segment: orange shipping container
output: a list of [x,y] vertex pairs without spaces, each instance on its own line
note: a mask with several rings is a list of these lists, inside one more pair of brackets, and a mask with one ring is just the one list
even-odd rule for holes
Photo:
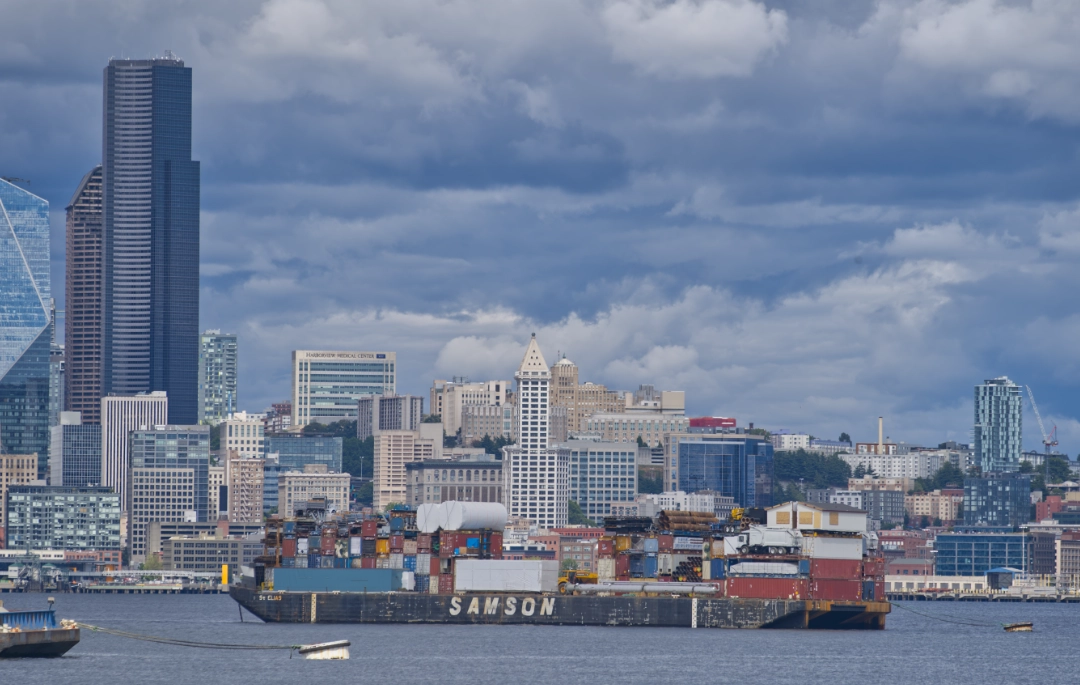
[[384,538],[376,540],[376,553],[380,555],[385,555],[390,553],[390,541]]

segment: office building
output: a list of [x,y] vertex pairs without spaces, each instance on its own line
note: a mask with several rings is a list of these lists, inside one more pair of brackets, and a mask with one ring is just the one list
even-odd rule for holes
[[198,422],[215,425],[238,410],[237,381],[238,357],[237,334],[222,334],[220,330],[207,330],[200,337],[200,343],[198,363]]
[[858,490],[850,489],[833,492],[829,498],[829,503],[838,504],[844,504],[867,512],[867,518],[885,525],[894,525],[903,524],[905,511],[905,493],[897,490],[877,489]]
[[0,453],[37,456],[37,477],[45,477],[49,439],[50,346],[54,338],[51,305],[49,210],[48,202],[0,178]]
[[242,457],[261,457],[265,452],[264,446],[265,426],[264,418],[260,415],[250,414],[246,412],[236,412],[220,422],[220,437],[219,442],[225,454],[235,453]]
[[443,434],[442,423],[420,423],[417,431],[381,431],[374,436],[374,471],[372,475],[373,489],[373,505],[380,509],[391,503],[402,503],[406,501],[407,474],[406,467],[409,463],[427,460],[443,460]]
[[827,455],[833,455],[847,453],[851,452],[852,446],[850,442],[846,442],[818,439],[810,440],[808,451]]
[[228,574],[230,579],[239,577],[242,566],[252,566],[256,557],[262,554],[262,544],[261,537],[254,536],[244,537],[222,537],[215,535],[201,535],[193,537],[172,537],[162,541],[160,551],[163,569],[167,571],[186,571],[220,573],[223,566],[228,566]]
[[409,395],[397,396],[372,395],[358,399],[357,439],[364,440],[381,431],[394,430],[416,431],[423,417],[423,397]]
[[233,523],[262,523],[264,508],[264,474],[265,460],[260,458],[242,458],[230,457],[227,461],[227,519]]
[[177,521],[208,522],[209,426],[175,426],[167,425],[148,430],[131,431],[130,440],[131,445],[128,496],[128,547],[133,565],[145,560],[147,551],[147,526],[154,521]]
[[980,477],[964,479],[963,520],[965,527],[986,527],[1010,530],[1017,530],[1021,524],[1029,522],[1031,505],[1030,496],[1031,489],[1030,484],[1031,478],[1028,474],[1012,473],[985,473]]
[[65,354],[64,345],[52,342],[50,348],[49,407],[49,423],[50,429],[60,424],[60,414],[63,410],[64,405],[65,375]]
[[214,522],[156,521],[149,524],[147,528],[147,557],[154,554],[163,555],[163,543],[171,538],[189,538],[206,537],[229,538],[242,538],[253,536],[261,539],[264,528],[263,523],[253,524],[234,524],[224,520]]
[[1054,540],[1055,554],[1055,575],[1059,587],[1076,589],[1080,587],[1080,531],[1064,531]]
[[568,434],[575,435],[586,431],[585,419],[596,414],[610,414],[622,412],[625,408],[625,400],[618,391],[609,390],[606,386],[589,382],[579,383],[579,368],[563,355],[550,369],[551,379],[551,407],[566,407]]
[[1021,388],[1006,377],[985,380],[984,384],[975,386],[974,397],[974,449],[976,462],[983,472],[1008,472],[1017,471],[1021,462],[1023,401]]
[[935,573],[940,576],[974,576],[983,575],[991,569],[1003,567],[1025,569],[1025,552],[1026,536],[1018,533],[1011,534],[993,533],[940,533],[933,542],[935,554]]
[[121,548],[120,520],[121,514],[119,496],[109,488],[16,485],[9,489],[6,522],[8,548],[21,549],[79,550],[84,551],[117,550]]
[[829,496],[829,504],[842,504],[860,510],[864,510],[864,499],[862,491],[842,490],[833,491]]
[[186,425],[198,422],[198,369],[200,164],[191,159],[192,108],[192,72],[168,52],[164,58],[139,60],[112,59],[104,70],[103,160],[102,169],[103,257],[103,394],[135,394],[161,390],[169,395],[168,424]]
[[[513,415],[514,407],[510,404],[502,405],[469,405],[461,408],[461,423],[460,436],[462,444],[469,445],[488,437],[495,438],[513,438]],[[565,413],[565,408],[552,408],[553,416],[557,409]]]
[[43,481],[38,481],[38,460],[36,455],[24,455],[4,454],[0,453],[0,531],[4,531],[5,519],[5,513],[7,506],[7,495],[9,488],[19,485],[44,485]]
[[292,352],[292,426],[302,426],[312,423],[330,424],[342,420],[357,420],[358,399],[373,395],[396,395],[396,352],[369,352],[297,350]]
[[872,476],[866,476],[858,478],[848,478],[848,490],[856,490],[860,491],[877,490],[895,491],[905,493],[913,489],[915,484],[913,479],[905,478],[884,478]]
[[528,345],[522,362],[515,374],[517,411],[516,416],[518,443],[503,448],[503,461],[504,495],[510,518],[525,518],[543,529],[567,525],[569,489],[569,451],[552,449],[549,443],[550,397],[551,372],[533,335]]
[[948,456],[938,451],[915,451],[904,454],[893,454],[879,455],[872,452],[865,452],[852,454],[842,453],[837,455],[854,470],[861,467],[865,472],[880,478],[907,479],[930,478],[945,464],[949,462]]
[[102,204],[102,168],[100,164],[87,173],[79,183],[66,209],[65,272],[65,375],[64,410],[79,412],[84,424],[100,424],[100,403],[102,395],[103,313],[103,227]]
[[82,424],[80,412],[61,412],[59,425],[52,428],[49,453],[50,483],[55,486],[76,487],[96,486],[101,484],[102,451],[101,425]]
[[635,501],[637,494],[637,458],[638,446],[636,442],[610,442],[587,440],[569,440],[564,442],[552,444],[552,449],[568,452],[569,464],[569,484],[568,499],[577,502],[584,514],[593,521],[599,521],[604,517],[611,515],[612,504]]
[[467,455],[457,459],[448,459],[415,461],[405,464],[407,486],[404,503],[414,508],[426,503],[438,504],[444,501],[503,502],[502,473],[502,463],[493,455],[480,453]]
[[329,472],[342,472],[343,438],[312,435],[291,434],[268,435],[263,438],[264,457],[273,456],[280,465],[287,470],[301,470],[309,464],[324,464]]
[[632,413],[624,412],[615,414],[594,414],[584,419],[585,433],[597,436],[606,441],[619,442],[636,442],[639,438],[650,446],[661,446],[669,435],[688,432],[690,419],[682,415],[670,415],[659,412],[648,412]]
[[266,413],[264,419],[264,427],[266,433],[279,433],[287,431],[292,425],[292,406],[291,402],[282,402],[278,403],[272,403],[271,407]]
[[297,510],[305,508],[306,503],[315,499],[325,499],[327,512],[349,512],[349,489],[351,477],[346,473],[329,473],[323,465],[308,465],[301,471],[287,471],[280,474],[278,488],[279,511],[286,516],[293,516]]
[[740,507],[763,507],[772,505],[773,446],[764,436],[741,433],[694,433],[668,435],[665,465],[665,482],[671,490],[680,490],[688,492],[713,491],[727,497],[732,497]]
[[167,424],[169,399],[164,392],[157,391],[152,393],[126,396],[107,396],[102,398],[100,411],[102,443],[101,485],[112,488],[119,494],[122,508],[127,513],[128,495],[127,489],[130,464],[130,435],[133,430]]
[[463,411],[468,407],[504,407],[510,403],[511,382],[506,380],[494,380],[483,382],[471,382],[463,378],[456,378],[450,381],[435,380],[430,391],[430,413],[440,416],[447,435],[456,435],[462,427]]

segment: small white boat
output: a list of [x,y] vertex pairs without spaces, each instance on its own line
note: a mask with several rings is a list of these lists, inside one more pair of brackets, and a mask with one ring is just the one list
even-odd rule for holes
[[346,660],[350,659],[349,648],[351,645],[350,641],[345,640],[329,642],[310,645],[306,645],[298,649],[298,653],[306,659],[321,660]]

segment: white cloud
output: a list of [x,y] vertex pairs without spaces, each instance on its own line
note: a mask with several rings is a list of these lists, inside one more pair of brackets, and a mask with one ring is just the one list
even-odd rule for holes
[[767,9],[764,4],[751,0],[676,0],[669,2],[654,0],[613,0],[604,8],[603,17],[615,57],[636,67],[647,74],[678,78],[708,78],[749,75],[760,61],[787,41],[787,17],[784,11]]

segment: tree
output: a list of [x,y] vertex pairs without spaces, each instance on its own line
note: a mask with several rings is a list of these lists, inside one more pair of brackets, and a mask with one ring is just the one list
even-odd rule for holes
[[502,448],[515,443],[511,438],[502,436],[494,438],[486,434],[482,439],[473,441],[472,446],[483,448],[486,453],[493,454],[500,460],[502,457]]
[[573,559],[565,559],[561,562],[560,569],[564,571],[571,570],[578,570],[578,562]]
[[424,415],[421,421],[423,423],[442,423],[441,415],[437,414],[428,414]]
[[661,467],[643,466],[638,468],[638,494],[658,494],[664,491],[663,475],[663,471]]
[[921,491],[930,491],[950,487],[963,487],[965,475],[959,468],[950,462],[947,462],[931,477],[927,479],[917,479],[915,489]]
[[850,435],[845,432],[842,432],[839,437],[839,442],[849,443],[850,445],[851,441]]
[[1049,471],[1049,480],[1053,483],[1060,483],[1072,478],[1071,471],[1069,462],[1066,458],[1059,455],[1047,455],[1047,465],[1045,469]]
[[356,491],[356,501],[362,505],[369,506],[373,503],[373,483],[369,481],[362,484]]
[[1033,464],[1029,461],[1026,460],[1021,462],[1019,468],[1019,472],[1023,474],[1028,474],[1033,472],[1034,468]]
[[571,499],[568,503],[568,522],[572,525],[578,525],[593,526],[596,524],[586,516],[577,502]]
[[787,451],[777,452],[774,457],[774,478],[778,481],[801,481],[814,488],[835,487],[845,487],[852,474],[851,467],[837,455],[826,455],[801,449],[796,451]]
[[148,555],[145,561],[140,566],[140,570],[147,570],[149,571],[162,570],[163,566],[161,558],[158,553],[153,553]]
[[211,426],[210,431],[210,451],[216,451],[220,450],[220,437],[223,424],[219,423],[219,424]]
[[370,436],[362,441],[354,437],[347,437],[343,439],[343,449],[342,470],[355,477],[368,478],[373,477],[374,451],[374,436]]
[[853,478],[862,478],[866,476],[867,470],[864,464],[860,463],[859,465],[855,467],[853,474]]
[[647,445],[641,436],[637,436],[637,444],[639,448],[642,447],[646,447]]

